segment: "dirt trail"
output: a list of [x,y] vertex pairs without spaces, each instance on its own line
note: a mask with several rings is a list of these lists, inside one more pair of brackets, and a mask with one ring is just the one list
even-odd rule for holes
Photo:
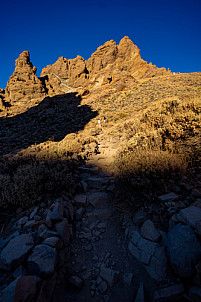
[[[75,232],[76,236],[73,240],[71,248],[71,262],[66,269],[68,279],[72,276],[76,276],[76,285],[74,289],[67,279],[64,279],[62,284],[56,286],[52,302],[62,302],[66,301],[85,302],[111,301],[128,302],[134,300],[141,281],[145,285],[146,297],[146,301],[151,301],[155,290],[157,289],[157,282],[150,278],[143,267],[128,251],[128,241],[125,237],[124,231],[129,219],[117,210],[115,205],[119,197],[115,195],[115,189],[114,180],[112,176],[104,174],[98,167],[82,166],[79,170],[81,184],[84,192],[78,194],[74,197],[76,210],[76,228]],[[101,150],[108,150],[101,154],[103,159],[106,157],[110,149],[101,144]],[[81,286],[79,278],[84,281],[82,289],[77,289]],[[101,161],[97,158],[97,162]]]

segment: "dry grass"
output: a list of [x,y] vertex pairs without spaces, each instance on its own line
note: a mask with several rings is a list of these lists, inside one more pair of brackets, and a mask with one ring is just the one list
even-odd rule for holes
[[74,162],[67,160],[39,160],[35,157],[10,156],[1,160],[0,165],[0,209],[14,209],[17,207],[28,208],[41,202],[46,196],[46,194],[52,194],[56,196],[62,192],[73,193],[75,181],[73,177],[73,171],[76,166]]
[[197,167],[201,167],[201,152],[200,148],[201,138],[201,98],[191,98],[187,97],[183,99],[175,98],[167,100],[153,103],[134,118],[122,124],[122,131],[124,131],[124,146],[120,151],[116,162],[116,166],[119,183],[123,191],[127,193],[134,208],[143,205],[151,200],[161,191],[167,190],[169,185],[173,182],[177,182],[181,177],[187,173],[189,168]]

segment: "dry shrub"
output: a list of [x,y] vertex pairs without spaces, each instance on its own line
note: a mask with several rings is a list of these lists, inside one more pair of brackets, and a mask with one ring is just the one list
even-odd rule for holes
[[134,209],[146,204],[153,200],[154,196],[158,194],[162,189],[162,191],[168,188],[170,181],[174,180],[175,181],[184,173],[187,166],[185,159],[182,155],[176,154],[171,154],[167,151],[157,150],[155,151],[151,150],[147,150],[139,149],[120,154],[116,161],[117,175],[117,180],[122,192],[125,196],[127,201],[129,201],[129,205]]
[[157,192],[167,189],[170,182],[175,181],[182,175],[188,171],[188,168],[201,167],[201,122],[201,98],[192,98],[187,97],[182,99],[176,98],[153,103],[134,118],[127,121],[122,125],[122,131],[125,139],[124,146],[116,160],[116,167],[119,183],[123,193],[127,195],[127,199],[135,208],[153,199]]
[[8,209],[13,207],[18,207],[27,208],[40,202],[44,198],[46,194],[52,194],[56,195],[64,191],[69,193],[73,191],[74,187],[73,171],[75,164],[67,160],[60,160],[40,161],[33,157],[25,158],[21,157],[17,157],[1,160],[0,171],[0,208],[4,208]]

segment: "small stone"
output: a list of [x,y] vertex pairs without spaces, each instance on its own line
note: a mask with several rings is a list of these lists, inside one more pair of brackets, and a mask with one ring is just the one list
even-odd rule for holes
[[199,286],[194,286],[190,288],[189,292],[189,296],[194,299],[193,300],[193,301],[198,302],[200,302],[201,300],[201,287]]
[[68,280],[68,282],[72,285],[77,289],[81,290],[83,286],[83,281],[80,277],[76,276],[71,276]]
[[102,267],[100,270],[100,275],[107,283],[110,287],[113,287],[118,280],[119,276],[119,271],[115,270],[114,270],[107,268]]
[[85,194],[77,194],[79,195],[75,195],[74,199],[76,203],[76,204],[83,207],[84,206],[86,206],[87,202],[87,198]]
[[142,223],[146,220],[147,216],[147,213],[141,210],[142,211],[138,211],[133,218],[133,222],[134,224],[138,224]]
[[107,291],[108,287],[106,282],[104,281],[103,281],[99,284],[98,289],[101,294],[103,294]]
[[92,251],[93,250],[93,246],[90,244],[87,245],[83,248],[87,251]]
[[38,206],[34,208],[29,217],[30,219],[31,221],[32,219],[36,214],[38,210],[39,207]]
[[64,211],[64,207],[63,204],[59,203],[56,203],[53,210],[51,214],[51,220],[54,221],[62,220]]
[[163,195],[162,195],[158,197],[161,201],[166,202],[170,200],[176,200],[180,197],[178,195],[173,192],[170,192],[170,193]]
[[141,235],[145,238],[152,241],[157,242],[160,240],[160,233],[158,231],[155,227],[153,222],[152,221],[148,219],[149,220],[146,220],[143,224],[141,228]]
[[31,221],[27,221],[24,226],[24,227],[29,228],[35,227],[39,224],[34,220],[29,220]]
[[48,237],[50,238],[46,238],[43,242],[43,244],[45,244],[49,246],[53,247],[57,249],[61,249],[63,246],[63,242],[60,238],[56,237]]
[[140,283],[140,285],[137,292],[135,300],[135,302],[144,302],[144,288],[143,283]]
[[52,213],[50,209],[47,209],[46,220],[45,221],[46,225],[50,228],[52,227],[52,223],[51,216]]
[[51,237],[57,237],[60,235],[58,234],[60,233],[49,230],[44,230],[39,236],[44,239]]
[[26,223],[28,220],[28,218],[29,217],[26,216],[22,217],[20,220],[19,218],[18,225],[22,225]]
[[63,240],[64,241],[64,245],[68,246],[67,245],[69,244],[72,233],[72,225],[67,222],[69,221],[65,218],[62,219],[64,220],[55,224],[56,231],[58,232],[60,236]]
[[78,221],[82,219],[84,215],[84,211],[85,213],[84,208],[81,208],[77,210],[76,213],[76,220]]
[[82,187],[84,192],[87,192],[88,186],[88,185],[85,181],[81,181],[80,183]]
[[131,273],[127,273],[123,275],[123,281],[129,288],[132,284],[133,278],[133,274]]
[[154,297],[154,302],[161,301],[169,299],[168,301],[172,299],[172,298],[176,298],[177,296],[182,294],[183,292],[184,294],[184,288],[183,284],[176,284],[178,285],[173,285],[166,288],[163,288],[158,291],[155,292]]

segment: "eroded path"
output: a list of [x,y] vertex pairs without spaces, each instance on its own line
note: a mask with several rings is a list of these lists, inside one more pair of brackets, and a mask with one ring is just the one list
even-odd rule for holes
[[115,206],[118,198],[115,193],[115,187],[113,178],[103,173],[96,167],[79,167],[80,179],[80,193],[74,196],[76,212],[75,238],[71,247],[71,261],[66,269],[68,280],[64,279],[62,283],[56,286],[52,302],[75,301],[83,302],[86,301],[133,301],[141,281],[148,289],[146,298],[152,300],[152,296],[157,287],[157,282],[151,278],[140,264],[128,251],[128,241],[125,237],[125,228],[129,221],[128,217],[125,217],[119,213]]

